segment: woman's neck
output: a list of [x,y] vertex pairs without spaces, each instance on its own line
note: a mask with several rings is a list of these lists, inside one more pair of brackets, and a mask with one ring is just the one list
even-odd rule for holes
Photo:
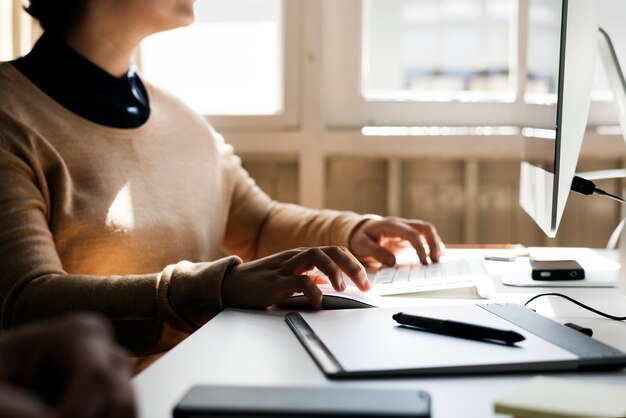
[[116,77],[120,77],[127,74],[132,57],[143,36],[118,30],[108,30],[100,24],[85,21],[70,31],[65,40],[68,46],[107,72]]

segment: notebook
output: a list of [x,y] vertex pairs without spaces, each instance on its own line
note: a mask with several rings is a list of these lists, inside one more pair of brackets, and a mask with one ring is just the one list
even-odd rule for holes
[[513,392],[496,401],[494,412],[501,414],[510,414],[521,417],[534,418],[579,418],[626,417],[626,385],[603,384],[588,382],[572,379],[555,378],[540,376],[533,379]]
[[626,366],[626,354],[585,335],[516,304],[463,304],[465,305],[409,307],[401,310],[405,313],[441,319],[447,319],[515,331],[526,337],[524,341],[511,345],[448,336],[399,326],[392,318],[399,308],[360,309],[296,313],[292,312],[285,315],[286,322],[320,368],[330,378],[382,377],[458,374],[527,372],[608,369],[617,369]]

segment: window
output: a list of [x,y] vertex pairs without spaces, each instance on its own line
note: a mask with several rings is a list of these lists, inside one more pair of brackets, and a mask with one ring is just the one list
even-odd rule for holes
[[544,0],[532,0],[529,5],[528,12],[528,23],[527,60],[525,101],[529,103],[549,103],[554,104],[556,100],[559,58],[560,28],[562,1]]
[[[530,123],[537,127],[551,127],[554,123],[553,112],[546,112],[546,106],[553,106],[559,51],[549,50],[550,40],[558,36],[562,0],[353,0],[327,2],[325,16],[329,23],[324,47],[328,49],[326,71],[328,83],[325,93],[328,101],[327,120],[333,127],[389,126],[524,126]],[[622,0],[601,0],[600,5],[600,24],[608,30],[621,58],[622,65],[626,68],[626,30],[619,17],[626,15],[626,3]],[[602,72],[598,69],[589,125],[617,125],[617,120]]]
[[466,97],[468,101],[472,99],[513,100],[514,94],[509,61],[509,25],[514,8],[512,0],[398,0],[391,2],[384,0],[365,0],[363,12],[363,96],[370,100],[398,97],[412,98],[416,100],[448,100]]
[[9,0],[0,0],[0,61],[7,61],[13,58],[12,31],[12,2]]
[[[556,88],[558,65],[558,44],[560,25],[561,1],[547,0],[532,0],[529,6],[528,21],[529,27],[525,100],[530,103],[537,102],[546,102],[553,103],[556,99]],[[621,23],[621,14],[626,13],[626,3],[619,0],[602,0],[600,10],[600,26],[608,30],[610,36],[619,53],[626,53],[626,45],[622,40],[626,35],[626,29]],[[592,98],[597,101],[610,101],[612,97],[599,59],[596,64],[597,69]]]
[[216,125],[241,124],[262,125],[266,123],[290,124],[295,122],[294,99],[296,85],[287,83],[294,78],[295,66],[295,41],[285,34],[296,27],[295,16],[287,1],[279,0],[203,0],[195,5],[196,21],[191,26],[153,35],[142,43],[140,59],[142,71],[146,79],[175,94],[202,114],[223,116],[210,118]]
[[0,61],[8,61],[28,53],[32,47],[33,43],[40,36],[41,32],[39,25],[33,24],[33,20],[30,17],[23,9],[21,2],[13,0],[0,0]]

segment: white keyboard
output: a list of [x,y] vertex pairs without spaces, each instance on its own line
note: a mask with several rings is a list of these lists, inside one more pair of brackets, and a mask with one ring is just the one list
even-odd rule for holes
[[478,294],[484,298],[488,298],[494,293],[494,285],[493,280],[486,270],[483,257],[447,255],[441,258],[440,262],[427,265],[415,264],[399,264],[390,268],[383,268],[377,271],[371,279],[374,291],[380,295],[389,295],[441,290],[475,287]]

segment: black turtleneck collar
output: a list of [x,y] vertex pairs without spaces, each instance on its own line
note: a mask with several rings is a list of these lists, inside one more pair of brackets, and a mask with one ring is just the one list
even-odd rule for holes
[[13,61],[14,66],[41,90],[73,113],[98,124],[116,128],[136,128],[146,122],[150,113],[149,99],[145,87],[138,76],[133,64],[125,76],[117,78],[110,74],[70,48],[61,40],[50,34],[44,34],[37,42],[31,52],[25,56]]

